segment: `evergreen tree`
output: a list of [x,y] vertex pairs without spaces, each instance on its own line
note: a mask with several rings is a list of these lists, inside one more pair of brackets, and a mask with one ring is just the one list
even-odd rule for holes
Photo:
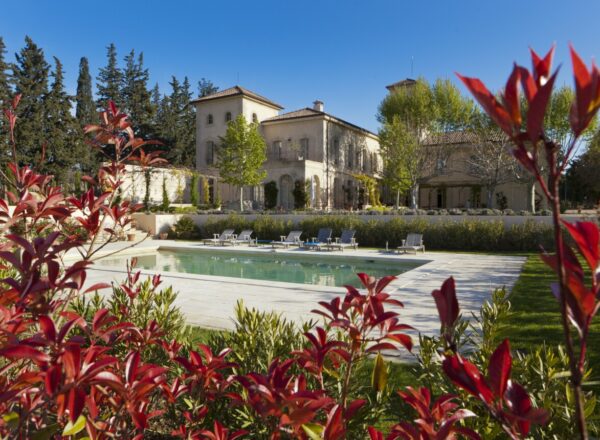
[[15,87],[15,92],[23,95],[17,110],[19,121],[15,130],[16,141],[18,146],[18,161],[23,164],[33,164],[41,159],[42,146],[45,140],[46,131],[45,116],[45,98],[48,92],[48,77],[50,66],[45,60],[43,50],[36,45],[28,35],[25,39],[26,44],[16,55],[16,62],[13,66],[13,80]]
[[212,83],[212,81],[202,78],[198,83],[198,91],[199,97],[202,97],[207,96],[213,94],[217,92],[219,88]]
[[54,175],[58,183],[65,184],[69,181],[73,166],[78,162],[80,154],[76,140],[78,136],[77,123],[71,112],[72,104],[72,98],[64,91],[64,74],[62,64],[58,58],[54,57],[55,67],[52,73],[53,81],[51,88],[44,101],[46,154],[45,161],[40,165],[43,171]]
[[195,152],[196,148],[195,141],[195,107],[189,103],[193,96],[189,80],[185,76],[181,90],[179,99],[180,111],[179,124],[177,142],[177,148],[179,152],[179,163],[184,166],[191,167],[195,167]]
[[121,92],[122,74],[121,69],[118,67],[117,58],[116,46],[112,43],[107,48],[107,63],[106,67],[100,69],[97,79],[97,87],[98,97],[96,105],[99,110],[104,110],[106,107],[109,100],[114,101],[117,106],[121,107],[123,103]]
[[80,59],[79,72],[77,83],[76,108],[76,118],[80,125],[83,126],[97,122],[96,110],[96,106],[93,99],[92,85],[92,81],[90,73],[88,60],[85,56]]
[[[0,39],[0,111],[3,109],[8,107],[12,93],[10,88],[8,72],[9,67],[5,60],[6,47],[1,36]],[[9,147],[8,129],[5,125],[5,120],[0,113],[0,167],[3,169],[10,158]]]
[[145,137],[151,132],[152,114],[153,110],[151,100],[151,94],[147,87],[149,76],[148,69],[144,69],[143,64],[143,53],[140,53],[136,60],[135,52],[133,49],[124,59],[125,63],[125,67],[122,73],[122,79],[121,91],[123,102],[123,111],[128,114],[136,131],[137,136]]

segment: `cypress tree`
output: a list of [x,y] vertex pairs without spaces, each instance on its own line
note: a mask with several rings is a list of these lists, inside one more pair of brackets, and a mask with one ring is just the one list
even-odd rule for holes
[[123,101],[123,109],[130,117],[137,136],[144,137],[151,133],[152,114],[153,110],[151,100],[151,94],[147,87],[149,76],[148,69],[144,69],[143,64],[143,53],[140,53],[136,61],[135,52],[133,49],[124,59],[125,63],[125,67],[122,74],[122,84],[121,89]]
[[45,60],[43,50],[36,45],[28,35],[25,39],[26,45],[16,55],[16,62],[13,66],[13,80],[15,87],[15,92],[23,95],[16,113],[20,120],[15,129],[16,142],[18,146],[18,161],[23,164],[32,164],[41,159],[42,146],[45,140],[45,98],[48,92],[48,77],[50,66]]
[[64,90],[64,73],[62,64],[58,58],[54,57],[55,68],[52,73],[53,81],[51,88],[45,100],[45,121],[46,159],[41,166],[44,171],[54,175],[58,183],[64,184],[69,181],[73,167],[79,159],[79,152],[75,141],[77,130],[76,120],[71,113],[72,99]]
[[202,97],[207,96],[213,94],[217,92],[219,88],[212,83],[212,81],[205,79],[207,78],[202,78],[198,83],[198,91],[199,97]]
[[100,69],[97,79],[97,87],[98,97],[96,105],[99,110],[101,111],[105,109],[109,100],[113,100],[119,108],[123,105],[123,101],[121,93],[122,73],[117,62],[117,54],[115,45],[112,42],[107,48],[107,63],[106,67]]
[[180,164],[184,166],[191,167],[195,167],[195,109],[190,103],[192,97],[192,93],[189,80],[185,76],[179,99],[180,110],[179,108],[179,122],[177,146],[180,151]]
[[86,57],[80,58],[79,73],[77,81],[76,110],[76,118],[80,125],[83,126],[97,122],[96,111],[96,106],[93,99],[92,85],[92,81],[89,69],[89,63]]

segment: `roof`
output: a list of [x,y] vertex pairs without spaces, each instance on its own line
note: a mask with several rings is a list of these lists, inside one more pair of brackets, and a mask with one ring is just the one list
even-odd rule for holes
[[[480,142],[480,137],[475,133],[468,131],[460,130],[462,131],[454,131],[443,133],[439,133],[427,135],[424,141],[424,145],[437,145],[460,144],[471,144]],[[488,141],[503,141],[506,137],[503,133],[498,130],[492,132]]]
[[191,101],[191,103],[195,103],[208,101],[235,96],[245,96],[268,105],[275,108],[280,109],[284,107],[270,100],[265,97],[247,89],[243,87],[236,85],[236,86],[226,89],[217,92],[203,97],[197,98]]
[[409,78],[402,80],[391,84],[386,86],[387,89],[391,91],[394,89],[401,87],[410,86],[416,84],[417,81],[413,79]]
[[355,130],[377,137],[375,133],[344,120],[324,112],[307,107],[302,109],[297,110],[281,114],[261,121],[261,123],[279,122],[284,121],[315,117],[323,117],[347,126]]

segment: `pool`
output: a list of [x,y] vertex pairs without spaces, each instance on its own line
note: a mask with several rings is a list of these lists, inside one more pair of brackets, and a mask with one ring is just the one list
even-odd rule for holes
[[[261,280],[328,286],[361,285],[355,274],[362,272],[378,277],[389,275],[398,275],[422,265],[425,261],[393,261],[382,259],[366,259],[350,257],[312,255],[302,256],[276,253],[266,255],[253,254],[230,251],[192,250],[158,250],[151,254],[136,255],[138,268],[160,272],[173,272]],[[126,260],[132,259],[131,255],[102,259],[97,262],[97,266],[125,267]]]

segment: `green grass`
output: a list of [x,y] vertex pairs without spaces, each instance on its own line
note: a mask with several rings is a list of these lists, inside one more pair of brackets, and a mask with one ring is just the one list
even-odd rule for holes
[[[550,291],[550,285],[556,281],[556,275],[543,263],[538,254],[528,254],[526,263],[510,297],[513,312],[511,316],[507,327],[504,332],[504,336],[510,339],[513,348],[525,350],[544,343],[554,346],[560,344],[564,345],[564,338],[558,301]],[[593,377],[597,380],[600,376],[600,318],[597,316],[591,327],[588,343],[588,363],[590,367],[594,367]]]

